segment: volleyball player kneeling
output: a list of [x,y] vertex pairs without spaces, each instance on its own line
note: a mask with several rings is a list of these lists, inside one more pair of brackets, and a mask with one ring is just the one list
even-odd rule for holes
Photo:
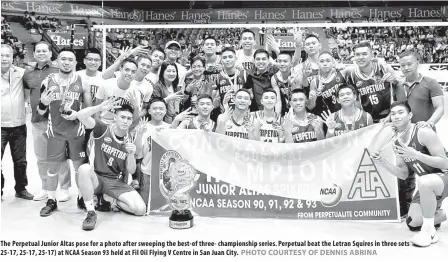
[[[132,106],[124,104],[120,106],[112,100],[107,100],[97,106],[85,108],[77,113],[78,119],[88,128],[93,128],[91,139],[89,142],[89,156],[93,165],[87,164],[83,164],[79,169],[79,177],[78,186],[81,192],[85,202],[87,210],[87,217],[84,221],[82,227],[85,230],[93,230],[96,224],[97,216],[94,209],[93,198],[94,194],[104,193],[117,200],[117,206],[127,212],[140,216],[144,215],[146,210],[145,204],[141,197],[136,190],[126,183],[126,179],[131,174],[135,172],[136,166],[135,154],[136,146],[133,142],[129,134],[129,128],[133,121],[133,110]],[[115,124],[107,125],[100,121],[95,120],[90,116],[96,113],[112,109],[116,109]],[[136,143],[141,143],[141,139],[136,139]],[[137,132],[140,132],[141,128],[137,128]]]

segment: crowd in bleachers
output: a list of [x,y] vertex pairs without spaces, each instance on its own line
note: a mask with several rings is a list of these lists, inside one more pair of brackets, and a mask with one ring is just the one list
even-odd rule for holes
[[[402,27],[359,27],[357,28],[348,26],[345,28],[339,28],[329,27],[325,28],[326,37],[329,39],[330,47],[335,58],[344,63],[352,63],[353,55],[352,47],[362,41],[370,41],[372,47],[376,56],[383,58],[390,63],[398,63],[398,54],[406,50],[411,50],[419,54],[423,63],[448,63],[448,40],[447,42],[448,31],[448,27],[414,27],[410,26]],[[392,19],[385,17],[384,19],[378,18],[365,18],[363,22],[407,22],[406,18]],[[355,22],[343,19],[339,22],[349,24]],[[339,21],[333,18],[328,20],[334,23]]]
[[27,51],[24,44],[15,36],[14,35],[12,30],[9,24],[3,15],[1,18],[1,43],[10,45],[13,49],[14,53],[13,52],[14,60],[14,64],[19,66],[23,64],[24,62],[25,56]]
[[112,63],[118,55],[119,57],[120,51],[128,47],[135,47],[139,45],[147,46],[150,51],[160,47],[160,48],[164,49],[167,42],[175,39],[181,46],[182,52],[183,54],[179,60],[179,63],[185,66],[189,65],[189,58],[199,54],[202,43],[209,36],[214,36],[217,40],[217,51],[219,54],[222,48],[233,46],[237,49],[239,48],[239,39],[243,28],[207,28],[197,29],[187,28],[173,29],[165,28],[163,29],[149,29],[145,30],[133,29],[123,29],[109,30],[106,39],[106,48],[111,52],[108,52],[108,58]]

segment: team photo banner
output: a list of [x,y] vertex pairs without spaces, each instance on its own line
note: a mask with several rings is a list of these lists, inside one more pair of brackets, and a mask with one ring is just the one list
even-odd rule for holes
[[[398,221],[397,179],[381,167],[374,164],[370,158],[370,153],[367,148],[381,128],[382,124],[377,124],[337,137],[315,142],[299,144],[275,144],[246,140],[198,130],[164,130],[152,139],[152,162],[148,210],[151,215],[169,215],[172,210],[168,204],[169,199],[174,198],[191,200],[192,211],[197,215],[211,217],[265,218],[302,219],[395,221]],[[388,147],[383,153],[393,159],[393,151]],[[185,181],[193,177],[195,181]]]
[[366,17],[375,18],[387,17],[394,19],[404,16],[408,19],[437,19],[446,14],[446,6],[387,7],[335,8],[274,8],[252,9],[214,9],[192,10],[155,10],[149,0],[147,10],[115,8],[72,3],[29,1],[2,1],[1,6],[2,13],[7,12],[22,13],[26,11],[35,13],[40,15],[69,16],[86,16],[109,19],[113,19],[146,22],[180,22],[207,21],[219,23],[257,21],[324,21],[328,18],[334,17],[339,20],[343,18],[361,20]]

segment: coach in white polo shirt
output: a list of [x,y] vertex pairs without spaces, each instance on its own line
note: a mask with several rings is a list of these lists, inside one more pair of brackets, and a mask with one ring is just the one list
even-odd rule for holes
[[178,69],[179,82],[179,86],[184,86],[184,83],[187,72],[187,69],[176,61],[179,57],[181,53],[181,48],[180,44],[176,41],[170,41],[165,45],[166,61],[170,61],[175,63]]

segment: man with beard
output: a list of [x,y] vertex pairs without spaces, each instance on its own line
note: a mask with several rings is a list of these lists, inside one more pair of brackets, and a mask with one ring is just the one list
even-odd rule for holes
[[398,81],[396,80],[395,73],[391,66],[384,63],[372,62],[372,51],[369,43],[363,42],[354,47],[355,59],[356,65],[352,71],[347,74],[347,82],[351,85],[357,88],[361,98],[361,104],[363,109],[372,116],[374,123],[378,123],[382,119],[386,118],[390,111],[390,106],[392,102],[392,89],[395,89]]
[[406,222],[411,231],[421,231],[409,241],[417,246],[426,247],[439,241],[436,232],[436,228],[440,227],[440,223],[446,220],[446,213],[440,209],[443,201],[448,195],[448,162],[447,153],[442,144],[437,134],[430,128],[413,124],[411,120],[413,116],[411,108],[407,102],[394,102],[391,106],[391,118],[393,127],[397,132],[393,142],[393,148],[396,155],[396,165],[392,164],[385,158],[381,156],[381,149],[373,152],[371,156],[372,160],[377,164],[381,165],[393,175],[402,180],[406,180],[407,177],[412,174],[419,176],[418,183],[418,191],[413,198],[411,204]]
[[180,125],[177,126],[177,129],[198,129],[203,130],[210,131],[214,132],[216,127],[214,121],[210,119],[210,115],[212,111],[213,107],[213,100],[211,96],[207,94],[203,94],[198,96],[196,105],[197,109],[197,116],[191,113],[191,110],[187,110],[178,115],[173,122],[172,127],[175,127],[180,121]]
[[[41,85],[42,81],[48,76],[59,72],[59,68],[53,65],[51,58],[52,54],[50,44],[42,41],[37,43],[34,47],[34,57],[37,62],[35,66],[29,69],[25,72],[23,77],[24,87],[30,90],[30,105],[32,113],[31,122],[34,146],[34,151],[37,161],[38,172],[42,182],[41,190],[38,194],[34,196],[33,200],[40,201],[47,198],[48,184],[47,182],[48,178],[47,172],[48,168],[47,163],[47,157],[48,137],[44,135],[48,124],[48,115],[41,116],[38,112],[38,106],[42,92]],[[62,162],[58,175],[61,190],[58,199],[58,201],[64,202],[70,199],[69,189],[71,185],[70,170],[68,160]]]
[[263,106],[263,110],[258,111],[250,113],[260,122],[260,132],[259,136],[261,142],[276,143],[280,143],[284,142],[284,133],[282,127],[283,121],[280,113],[275,112],[275,108],[278,99],[275,90],[271,89],[267,89],[263,91],[261,102]]
[[294,89],[291,94],[291,111],[285,115],[284,119],[283,130],[284,128],[285,143],[302,143],[315,141],[324,139],[323,124],[322,120],[317,116],[311,113],[307,112],[306,108],[308,101],[308,97],[306,93],[303,89]]
[[[139,99],[140,91],[131,84],[134,78],[135,74],[137,70],[137,64],[132,60],[124,60],[121,65],[120,76],[119,78],[113,78],[105,80],[98,90],[95,101],[95,105],[100,105],[103,101],[113,97],[120,100],[121,104],[131,104],[134,108],[134,122],[131,128],[137,125],[140,115],[140,106]],[[115,116],[115,109],[110,109],[112,110],[102,112],[96,114],[96,117],[106,124],[112,124],[114,120]]]
[[[10,45],[2,44],[1,47],[1,155],[2,159],[7,145],[10,144],[10,151],[14,166],[14,173],[16,197],[32,201],[33,197],[26,189],[28,182],[27,178],[26,141],[27,134],[25,104],[25,90],[23,84],[23,77],[25,70],[12,65],[13,61],[13,50]],[[1,195],[3,196],[4,181],[3,168],[1,174]]]
[[373,124],[373,121],[371,115],[363,110],[354,105],[358,98],[358,93],[356,89],[352,86],[347,84],[342,84],[336,92],[337,101],[340,105],[341,109],[332,114],[331,111],[323,112],[322,115],[325,121],[328,128],[327,134],[326,136],[327,138],[335,136],[339,136],[344,134]]
[[57,205],[55,193],[58,185],[58,175],[62,162],[66,160],[66,154],[72,160],[75,172],[75,178],[78,179],[78,168],[85,160],[85,126],[77,119],[76,114],[83,106],[88,107],[92,105],[92,100],[88,84],[74,71],[76,64],[76,58],[75,53],[72,49],[64,48],[59,51],[58,57],[59,73],[48,77],[42,82],[42,88],[43,90],[38,108],[39,114],[44,115],[48,113],[48,125],[46,133],[48,140],[47,152],[48,168],[48,178],[47,182],[48,194],[48,200],[46,206],[41,210],[40,214],[43,218],[50,215],[57,209]]
[[[235,92],[235,107],[228,107],[225,112],[218,117],[216,132],[225,135],[245,139],[249,139],[259,141],[260,124],[259,121],[249,114],[249,108],[251,101],[250,94],[246,89],[241,89]],[[224,104],[228,103],[227,99],[224,102]]]

